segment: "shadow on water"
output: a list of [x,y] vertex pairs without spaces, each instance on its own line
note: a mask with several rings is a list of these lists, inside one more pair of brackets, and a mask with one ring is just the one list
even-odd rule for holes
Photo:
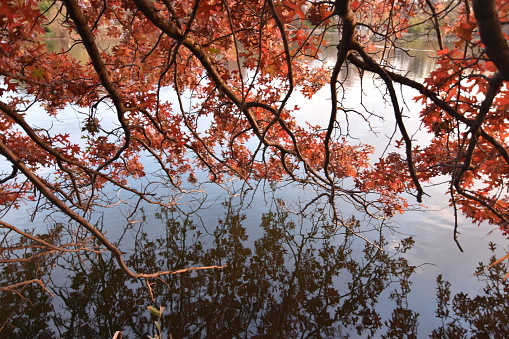
[[[51,272],[51,266],[56,266],[46,285],[53,298],[37,284],[26,285],[19,293],[1,292],[0,320],[3,325],[2,338],[111,338],[118,329],[128,338],[139,338],[157,334],[153,319],[146,306],[165,307],[161,321],[163,332],[177,338],[201,338],[266,337],[270,338],[397,337],[417,337],[419,315],[409,307],[407,297],[411,290],[411,278],[417,267],[409,265],[403,254],[413,246],[413,238],[404,239],[395,249],[378,250],[343,229],[339,231],[328,225],[326,216],[320,209],[299,218],[276,206],[261,215],[260,225],[246,225],[246,215],[229,200],[222,204],[223,210],[215,225],[203,222],[198,214],[186,214],[176,209],[166,209],[156,212],[155,219],[158,223],[144,221],[134,230],[123,237],[133,239],[128,255],[128,264],[136,269],[150,271],[167,268],[173,270],[194,266],[228,264],[224,269],[193,271],[150,281],[150,290],[144,282],[128,280],[108,253],[80,253],[58,258],[44,257],[39,260],[2,266],[2,285],[38,278],[40,272]],[[509,284],[501,279],[509,269],[505,264],[479,271],[478,279],[485,285],[484,294],[471,298],[461,293],[451,296],[450,284],[438,276],[436,316],[442,319],[442,326],[432,332],[433,337],[465,337],[469,334],[499,336],[508,331],[504,316],[509,312],[507,293]],[[249,234],[250,227],[259,227],[264,231],[254,240]],[[162,224],[165,230],[156,237],[151,236],[151,228],[161,228]],[[381,234],[376,244],[383,246],[387,243]],[[353,227],[359,223],[351,219]]]
[[490,250],[493,254],[487,263],[480,263],[475,273],[478,279],[483,285],[482,294],[471,296],[462,292],[452,295],[451,290],[451,283],[443,279],[442,275],[437,276],[437,305],[436,316],[442,320],[442,326],[432,331],[431,338],[507,338],[509,331],[509,325],[506,318],[509,313],[509,281],[503,278],[509,273],[509,264],[505,260],[503,264],[488,266],[497,260],[495,244],[490,243]]

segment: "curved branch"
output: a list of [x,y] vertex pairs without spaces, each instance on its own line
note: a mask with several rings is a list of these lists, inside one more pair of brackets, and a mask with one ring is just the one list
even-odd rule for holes
[[455,175],[453,180],[453,184],[458,193],[469,199],[476,201],[489,210],[502,220],[508,222],[507,218],[503,216],[500,212],[484,199],[479,198],[465,191],[461,186],[461,182],[464,174],[472,165],[471,163],[474,152],[478,144],[478,139],[480,135],[481,126],[485,119],[494,100],[502,85],[503,80],[503,76],[500,72],[496,72],[489,82],[489,88],[486,94],[486,98],[482,102],[480,110],[473,124],[468,132],[471,136],[462,166]]
[[37,284],[51,296],[53,296],[53,294],[48,290],[43,282],[39,279],[31,279],[33,280],[28,280],[18,283],[6,286],[4,286],[0,287],[0,291],[14,291],[19,288],[33,283]]
[[422,202],[422,198],[424,191],[418,179],[413,159],[412,148],[412,141],[406,129],[406,128],[399,105],[395,89],[394,90],[393,81],[389,74],[365,52],[359,44],[356,44],[356,50],[362,57],[365,63],[370,67],[372,71],[379,75],[383,80],[389,92],[397,125],[405,142],[405,147],[408,170],[417,191],[416,199],[420,203]]
[[432,0],[426,0],[426,3],[432,13],[431,22],[432,20],[433,27],[436,33],[437,40],[440,50],[443,50],[444,48],[442,40],[442,35],[440,30],[440,26],[437,13],[434,4],[430,1]]
[[496,6],[496,0],[472,0],[472,2],[474,13],[478,26],[481,39],[485,46],[487,54],[499,70],[504,80],[509,82],[509,47],[507,41],[504,36],[501,23],[499,19],[499,12]]
[[332,183],[332,180],[329,175],[328,169],[330,162],[331,153],[329,148],[334,128],[337,118],[338,109],[337,105],[338,101],[337,89],[338,77],[342,67],[348,55],[355,40],[356,32],[355,34],[356,22],[355,14],[352,9],[350,0],[337,0],[335,3],[335,12],[342,20],[342,37],[337,49],[338,49],[336,61],[331,75],[330,86],[332,106],[327,130],[324,141],[325,152],[324,169],[327,176]]
[[[452,117],[469,127],[470,127],[474,124],[474,120],[467,118],[439,97],[437,93],[427,88],[421,83],[410,79],[406,77],[390,71],[386,71],[386,72],[394,82],[410,87],[418,91],[432,101],[436,106],[444,111]],[[489,134],[481,128],[479,131],[480,135],[494,146],[502,157],[503,157],[507,164],[509,164],[509,151],[502,143],[493,136]],[[373,69],[364,62],[352,54],[348,56],[348,60],[358,67],[364,70],[373,71]]]
[[[453,179],[453,185],[459,194],[470,200],[475,201],[489,210],[503,221],[507,219],[492,205],[481,198],[473,195],[462,189],[460,185],[461,178],[470,165],[470,161],[472,153],[478,142],[479,135],[493,145],[505,162],[509,165],[509,153],[506,147],[497,139],[482,129],[482,124],[504,79],[502,73],[498,72],[490,79],[489,88],[485,99],[482,103],[480,111],[475,120],[468,119],[457,111],[438,96],[437,93],[428,89],[422,84],[401,75],[392,72],[386,71],[386,74],[394,81],[401,84],[415,89],[432,101],[438,107],[446,112],[458,121],[463,123],[470,128],[468,133],[473,133],[467,151],[468,159],[463,162],[462,167]],[[376,68],[351,54],[348,59],[355,65],[362,69],[374,72]]]
[[[50,191],[40,179],[40,178],[24,165],[18,157],[11,151],[9,147],[0,140],[0,153],[4,156],[11,162],[17,165],[19,170],[28,178],[40,193],[46,197],[51,203],[73,220],[84,227],[89,232],[114,256],[120,268],[129,276],[136,279],[141,278],[155,278],[163,275],[174,274],[183,271],[161,271],[153,273],[136,273],[129,269],[125,262],[121,251],[112,243],[93,225],[83,217],[75,212]],[[226,265],[220,266],[214,266],[189,268],[188,270],[192,270],[216,268],[222,268]]]
[[[16,122],[16,124],[22,128],[30,139],[38,145],[42,149],[48,153],[59,162],[64,162],[70,165],[75,166],[90,175],[102,178],[112,183],[122,189],[137,195],[147,202],[153,202],[148,199],[146,194],[140,192],[133,188],[126,185],[119,181],[96,169],[89,168],[82,163],[68,157],[60,151],[52,147],[46,142],[32,129],[21,115],[6,104],[0,100],[0,111],[1,111]],[[65,168],[62,169],[72,177],[71,172]],[[17,164],[12,162],[13,166],[17,166]],[[56,186],[51,188],[57,190]],[[64,195],[63,192],[59,192]]]
[[15,178],[16,177],[18,172],[18,168],[14,165],[12,165],[12,170],[11,174],[0,180],[0,184],[6,183],[8,181]]
[[126,120],[124,116],[126,112],[126,108],[122,99],[121,93],[113,82],[108,72],[108,69],[103,59],[87,21],[78,3],[74,0],[63,0],[66,6],[69,15],[75,24],[75,27],[82,40],[96,72],[100,79],[101,83],[105,88],[114,104],[117,111],[117,117],[123,129],[125,136],[124,144],[118,149],[113,157],[107,160],[97,168],[98,171],[107,166],[120,157],[124,150],[128,148],[130,140],[130,131]]
[[53,250],[53,252],[76,252],[80,250],[82,248],[78,249],[68,249],[64,248],[64,247],[77,246],[78,246],[78,244],[70,243],[72,244],[67,244],[63,247],[55,246],[45,241],[39,237],[33,235],[21,230],[14,226],[1,220],[0,221],[0,228],[4,228],[9,229],[17,233],[22,236],[32,240],[37,243],[38,243],[47,248]]

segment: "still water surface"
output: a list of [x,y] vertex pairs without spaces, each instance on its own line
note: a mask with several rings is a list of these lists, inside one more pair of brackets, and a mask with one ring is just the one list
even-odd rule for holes
[[[423,209],[408,212],[383,225],[360,215],[348,205],[342,206],[343,216],[350,217],[368,239],[385,250],[379,250],[345,230],[330,226],[326,206],[306,210],[305,216],[291,213],[298,210],[297,202],[309,198],[309,193],[292,186],[262,189],[251,195],[233,198],[211,184],[203,204],[193,203],[172,209],[158,209],[145,205],[135,224],[126,221],[120,208],[95,215],[94,220],[125,250],[129,266],[141,271],[175,270],[193,266],[228,264],[227,268],[174,275],[152,284],[152,299],[145,284],[126,279],[108,253],[74,255],[43,263],[46,267],[33,267],[29,264],[2,268],[2,285],[32,278],[36,272],[54,270],[47,286],[53,297],[36,286],[29,286],[24,292],[28,302],[11,293],[1,293],[0,322],[8,321],[0,333],[4,338],[110,338],[119,330],[132,339],[156,335],[154,320],[146,306],[165,307],[161,321],[163,332],[177,338],[335,338],[339,337],[366,338],[434,337],[439,338],[483,337],[502,338],[509,334],[506,317],[509,312],[508,283],[500,279],[509,271],[507,264],[485,270],[475,277],[480,262],[487,264],[492,256],[503,254],[508,242],[499,231],[488,225],[474,226],[467,220],[460,220],[460,242],[465,252],[460,252],[453,240],[453,220],[443,186],[428,187]],[[346,83],[345,108],[359,109],[361,90],[366,94],[362,102],[374,115],[352,116],[339,121],[358,142],[385,146],[394,131],[391,109],[382,100],[376,81],[366,74],[362,79],[354,78]],[[311,101],[297,100],[299,120],[325,125],[328,117],[328,89],[324,89]],[[411,46],[414,59],[395,55],[402,71],[420,80],[434,66],[425,45]],[[403,92],[408,120],[418,143],[426,141],[426,136],[419,133],[418,115],[420,108],[410,99],[415,93]],[[18,221],[27,219],[21,209],[5,218]],[[27,228],[42,227],[26,222]],[[377,155],[383,154],[385,147],[379,147]]]

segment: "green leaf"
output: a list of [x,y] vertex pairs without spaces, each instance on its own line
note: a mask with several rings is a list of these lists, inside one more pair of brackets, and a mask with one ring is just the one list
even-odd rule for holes
[[149,312],[155,316],[160,317],[160,311],[155,308],[152,306],[148,306],[147,308]]

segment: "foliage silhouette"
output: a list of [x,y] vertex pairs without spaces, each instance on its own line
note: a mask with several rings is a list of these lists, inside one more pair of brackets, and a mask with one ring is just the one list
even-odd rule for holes
[[[440,274],[437,278],[437,296],[438,306],[436,316],[442,319],[443,326],[433,331],[433,338],[453,337],[458,338],[505,338],[509,333],[509,327],[505,320],[509,307],[508,293],[509,289],[509,282],[505,279],[508,269],[507,262],[501,265],[487,266],[480,262],[476,274],[479,281],[484,283],[483,294],[472,296],[462,292],[456,294],[451,297],[451,283],[445,281]],[[491,242],[490,250],[494,253],[489,262],[493,264],[496,260],[495,251],[497,246]]]
[[[111,337],[120,329],[126,337],[139,337],[157,334],[152,317],[145,307],[159,304],[165,307],[161,320],[163,330],[174,337],[200,338],[221,336],[226,337],[327,337],[357,333],[366,337],[376,337],[386,330],[387,336],[416,333],[418,315],[407,307],[406,299],[411,287],[410,278],[415,269],[400,255],[413,246],[412,238],[405,239],[394,253],[373,249],[350,232],[332,225],[324,212],[318,210],[305,217],[292,215],[278,206],[261,216],[260,225],[264,232],[256,239],[248,239],[246,228],[258,225],[246,225],[242,209],[226,201],[222,204],[224,211],[215,225],[202,225],[198,215],[184,213],[174,208],[163,208],[157,215],[165,233],[153,239],[143,229],[160,225],[144,223],[125,237],[135,236],[133,247],[128,253],[127,263],[135,269],[178,269],[190,266],[203,266],[213,262],[228,263],[228,267],[218,270],[195,271],[158,278],[150,282],[150,294],[154,299],[147,297],[147,285],[140,284],[139,280],[126,277],[111,254],[88,252],[85,257],[71,252],[66,259],[60,258],[59,265],[69,277],[47,282],[47,286],[56,296],[54,301],[36,285],[26,285],[19,296],[13,292],[1,294],[1,314],[11,314],[2,334],[15,336],[79,338]],[[394,313],[385,320],[376,307],[385,294],[393,301]],[[17,279],[16,275],[2,274],[4,285]],[[21,266],[20,262],[3,268],[5,273]],[[32,291],[38,291],[37,297],[32,299]],[[358,221],[350,220],[355,230]]]

